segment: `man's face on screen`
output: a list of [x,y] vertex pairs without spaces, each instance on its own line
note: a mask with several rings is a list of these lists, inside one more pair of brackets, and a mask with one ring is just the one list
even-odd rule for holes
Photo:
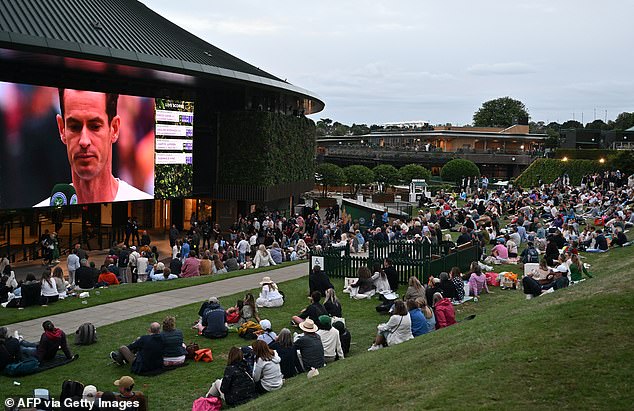
[[106,97],[105,93],[71,90],[67,89],[64,93],[64,118],[58,115],[57,121],[61,139],[67,148],[68,159],[73,173],[83,180],[90,180],[105,172],[111,174],[112,144],[118,140],[120,119],[117,115],[109,123],[106,111]]

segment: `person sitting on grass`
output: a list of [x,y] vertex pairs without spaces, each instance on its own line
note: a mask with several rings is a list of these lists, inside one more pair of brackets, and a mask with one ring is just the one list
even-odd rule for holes
[[373,270],[374,274],[371,276],[371,280],[373,281],[375,288],[379,293],[392,293],[389,282],[387,276],[380,263],[374,264]]
[[184,364],[187,354],[182,331],[176,328],[175,317],[171,316],[168,316],[163,319],[161,336],[163,339],[163,366],[175,366]]
[[58,265],[53,269],[52,278],[55,282],[56,287],[59,297],[59,299],[63,299],[67,297],[67,291],[68,283],[65,281],[62,268]]
[[581,281],[584,273],[588,278],[594,278],[588,271],[581,261],[577,254],[571,254],[571,263],[569,267],[570,276],[571,282],[576,282]]
[[[139,404],[136,410],[139,411],[147,411],[148,407],[146,398],[142,391],[133,391],[135,383],[133,378],[129,376],[123,376],[114,382],[114,385],[118,387],[118,392],[113,399],[120,402],[129,401],[133,402],[137,400]],[[111,397],[104,395],[107,393],[101,394],[101,401]]]
[[375,293],[375,288],[374,283],[371,279],[371,274],[370,270],[366,267],[360,267],[357,272],[357,280],[350,285],[350,297],[356,299],[362,299],[371,298]]
[[160,334],[161,326],[158,322],[152,322],[148,330],[149,334],[139,337],[132,343],[126,346],[122,346],[116,351],[110,352],[110,358],[115,362],[121,365],[128,363],[132,364],[131,371],[136,374],[143,375],[151,375],[156,374],[162,370],[163,366],[163,358],[164,342],[163,338]]
[[613,240],[611,244],[613,246],[619,246],[623,247],[631,245],[631,243],[627,238],[622,228],[618,227],[615,227],[615,235]]
[[75,273],[75,278],[76,288],[80,290],[88,290],[94,288],[98,277],[95,273],[93,269],[89,265],[88,260],[82,259],[80,262],[80,268],[77,269]]
[[497,245],[493,248],[491,252],[491,256],[499,263],[505,263],[508,261],[509,255],[507,247],[505,245],[505,239],[501,238],[497,240]]
[[342,308],[341,304],[336,295],[334,288],[329,288],[331,289],[326,290],[326,294],[324,303],[324,307],[330,316],[334,318],[342,318]]
[[195,326],[199,331],[199,334],[211,339],[223,338],[227,336],[228,332],[226,324],[226,313],[219,303],[218,299],[215,297],[210,297],[210,298],[204,312],[203,312],[201,321]]
[[254,258],[253,262],[256,269],[262,267],[276,266],[276,264],[271,255],[264,244],[261,244]]
[[216,397],[220,398],[230,406],[234,406],[245,403],[257,397],[257,393],[254,380],[247,364],[244,359],[242,350],[234,345],[229,352],[227,362],[222,379],[217,379],[211,386],[207,393],[207,397]]
[[332,324],[333,328],[336,328],[339,332],[340,341],[342,349],[344,356],[348,356],[350,350],[351,340],[351,335],[349,331],[345,326],[344,322],[340,320],[334,320]]
[[393,312],[388,322],[377,326],[378,333],[373,344],[367,351],[372,351],[377,350],[385,346],[390,346],[404,342],[414,338],[411,329],[411,318],[404,302],[402,301],[398,300],[394,303]]
[[97,281],[97,286],[108,286],[119,285],[119,281],[114,273],[110,272],[105,266],[101,268],[101,271]]
[[259,324],[262,329],[255,332],[258,340],[262,340],[269,346],[276,341],[277,337],[276,333],[272,329],[271,323],[268,319],[264,319],[259,322]]
[[294,347],[299,353],[300,364],[302,365],[303,372],[307,372],[314,368],[316,369],[321,368],[325,365],[324,351],[320,336],[317,334],[318,328],[311,318],[308,318],[299,324],[299,327],[304,333],[296,339],[293,345]]
[[342,349],[339,332],[336,328],[332,327],[332,320],[330,316],[326,315],[319,316],[320,325],[317,333],[320,337],[324,351],[324,358],[326,363],[330,363],[344,358],[344,354]]
[[474,297],[474,301],[476,302],[478,301],[478,297],[484,290],[487,294],[491,293],[488,288],[486,277],[481,270],[477,270],[472,272],[469,278],[469,294]]
[[461,302],[464,298],[465,294],[463,281],[460,268],[455,266],[451,268],[450,274],[451,282],[453,283],[455,291],[455,297],[454,302]]
[[45,306],[51,303],[55,302],[59,300],[59,293],[58,293],[55,281],[51,277],[51,273],[49,270],[45,270],[42,274],[41,281],[41,290],[40,305]]
[[289,329],[283,328],[280,332],[275,341],[270,346],[271,349],[275,350],[281,359],[280,365],[282,373],[285,379],[291,378],[301,372],[301,368],[297,354],[297,350],[293,346],[293,342],[291,333]]
[[434,302],[434,310],[436,322],[436,329],[443,328],[452,325],[456,323],[454,309],[449,298],[444,298],[441,293],[436,293],[433,298]]
[[[22,361],[22,356],[21,341],[8,333],[7,327],[0,327],[0,372],[2,372],[7,365]],[[33,351],[35,351],[35,347],[33,347]]]
[[[176,275],[171,273],[171,269],[169,267],[165,267],[162,271],[163,272],[154,273],[150,273],[150,277],[152,281],[162,281],[178,279],[179,277]],[[161,264],[163,263],[158,263]]]
[[326,290],[334,287],[329,278],[319,265],[315,265],[312,270],[309,274],[309,289],[311,294],[315,291],[319,291],[323,297],[325,294]]
[[[239,318],[237,323],[239,326],[243,324],[248,321],[260,322],[260,320],[255,302],[254,296],[250,293],[246,293],[242,305],[239,309]],[[232,311],[238,309],[236,306],[227,310],[227,314],[231,314]]]
[[423,314],[415,300],[409,299],[406,302],[406,306],[410,315],[411,321],[411,331],[413,336],[416,337],[428,333],[428,325],[426,320]]
[[[68,360],[75,359],[79,357],[78,353],[73,356],[68,347],[66,335],[61,329],[55,327],[53,323],[49,320],[45,320],[42,325],[44,331],[41,336],[39,343],[36,346],[36,357],[41,362],[51,361],[55,358],[59,349],[61,349]],[[36,344],[30,343],[32,345]]]
[[424,317],[427,324],[427,332],[431,332],[435,330],[436,322],[434,311],[431,309],[427,303],[427,298],[417,298],[415,301],[417,305],[423,314]]
[[261,289],[259,296],[256,301],[256,307],[280,307],[284,304],[284,300],[282,295],[279,291],[276,284],[272,281],[270,277],[265,276],[260,283]]
[[280,389],[283,384],[283,376],[280,365],[281,359],[275,351],[270,349],[266,342],[259,340],[255,340],[252,345],[253,353],[255,361],[253,372],[253,377],[257,392],[261,394]]
[[291,317],[294,324],[301,324],[304,320],[309,318],[315,323],[319,321],[319,316],[324,315],[328,315],[328,313],[324,306],[320,303],[322,296],[319,291],[314,291],[309,298],[311,304],[306,307],[299,315]]
[[411,276],[408,283],[408,287],[406,291],[404,299],[407,300],[411,299],[413,300],[419,297],[425,297],[425,288],[415,276]]

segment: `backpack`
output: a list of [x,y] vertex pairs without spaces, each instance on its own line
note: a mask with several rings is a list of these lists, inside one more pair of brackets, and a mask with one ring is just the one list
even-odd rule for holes
[[79,327],[75,333],[75,345],[89,345],[95,343],[97,340],[96,330],[94,325],[91,323],[84,323]]
[[77,399],[77,398],[81,399],[83,395],[84,386],[81,382],[69,380],[65,380],[62,384],[62,390],[60,396],[60,400],[62,403],[65,399],[70,398]]
[[243,338],[251,340],[257,339],[256,331],[263,330],[259,324],[252,321],[247,321],[241,325],[238,329],[238,335]]
[[539,263],[539,252],[534,248],[532,247],[527,250],[526,263]]
[[36,373],[39,367],[39,361],[34,358],[29,358],[20,362],[8,364],[4,370],[5,375],[10,376],[21,376]]

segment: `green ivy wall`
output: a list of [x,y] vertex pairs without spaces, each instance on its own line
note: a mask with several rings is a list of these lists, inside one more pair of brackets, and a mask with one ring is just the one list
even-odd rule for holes
[[314,180],[315,124],[310,119],[265,112],[230,112],[219,114],[219,166],[218,184],[270,186],[280,184]]

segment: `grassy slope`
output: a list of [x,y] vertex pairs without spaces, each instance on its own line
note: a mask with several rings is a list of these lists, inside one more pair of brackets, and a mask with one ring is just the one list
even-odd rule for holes
[[[628,267],[634,260],[631,248],[612,250],[607,254],[589,257],[596,278],[564,290],[529,301],[518,291],[499,291],[482,297],[480,302],[458,306],[457,319],[476,312],[475,320],[439,331],[400,345],[375,352],[366,352],[378,323],[387,319],[373,311],[377,301],[351,301],[344,295],[342,301],[353,340],[351,357],[322,369],[319,377],[308,381],[303,375],[289,380],[282,390],[266,395],[242,407],[246,409],[401,409],[441,408],[448,409],[483,408],[509,409],[596,408],[629,409],[634,400],[631,385],[634,324],[634,296]],[[25,394],[37,387],[47,387],[56,393],[64,379],[71,378],[96,385],[99,390],[113,389],[112,381],[130,370],[110,364],[107,353],[119,344],[128,342],[145,330],[151,320],[160,320],[168,311],[154,314],[99,328],[99,343],[86,347],[73,347],[81,356],[77,362],[43,373],[18,379],[23,384],[18,387],[12,386],[12,379],[0,376],[0,396]],[[185,334],[187,342],[194,340],[213,349],[215,361],[209,364],[192,363],[185,367],[156,377],[136,377],[137,387],[149,395],[151,410],[189,410],[193,400],[206,392],[210,383],[222,375],[229,347],[246,343],[234,334],[223,340],[211,341],[197,336],[187,326],[195,320],[199,302],[170,311]],[[288,302],[282,308],[262,310],[261,316],[271,319],[275,330],[287,325],[289,316],[306,305],[306,279],[299,279],[282,284]],[[221,299],[224,306],[235,303],[236,295]],[[341,281],[336,281],[337,290],[341,288]]]
[[[76,298],[68,298],[52,304],[46,307],[34,306],[28,307],[22,310],[12,309],[0,309],[0,324],[5,324],[19,322],[56,314],[63,313],[94,306],[165,291],[189,287],[255,273],[268,271],[282,267],[293,265],[307,261],[289,262],[270,267],[263,267],[256,270],[241,270],[219,275],[194,277],[168,281],[135,283],[98,289],[90,292],[91,296],[88,300],[88,305],[81,304],[83,300]],[[100,292],[98,296],[95,291]]]

